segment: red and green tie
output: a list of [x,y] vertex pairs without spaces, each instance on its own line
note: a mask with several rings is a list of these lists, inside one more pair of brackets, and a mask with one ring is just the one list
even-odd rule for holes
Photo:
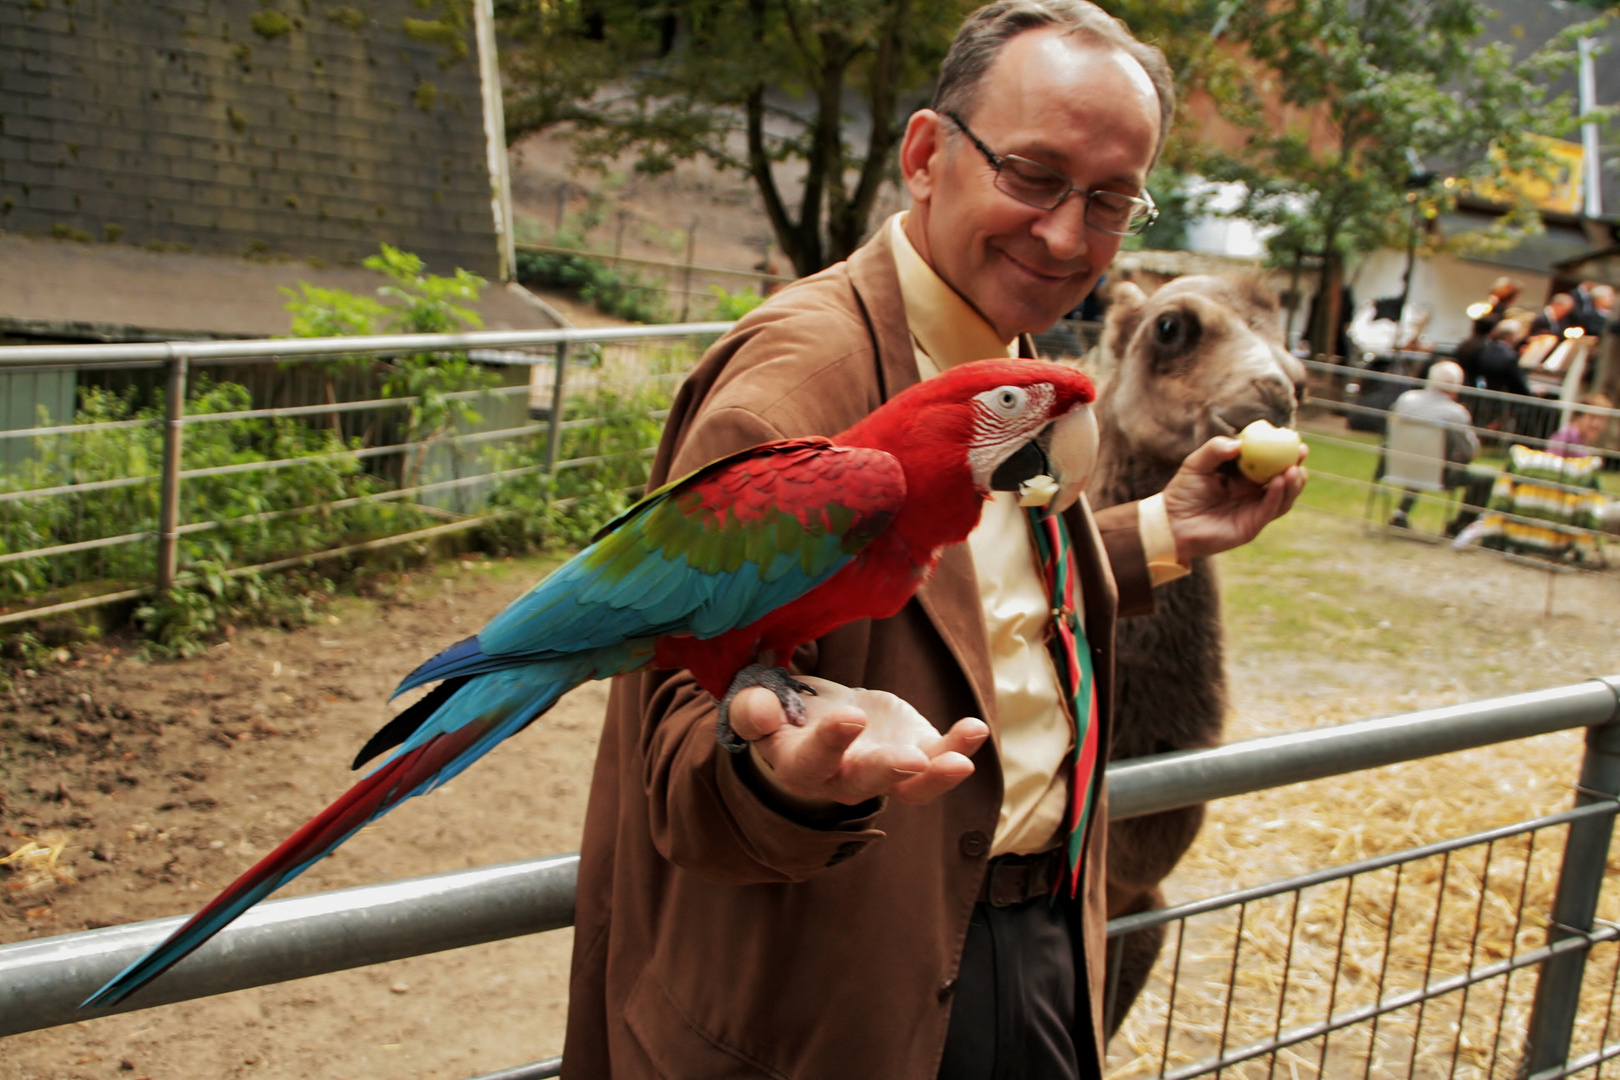
[[1095,681],[1091,652],[1080,617],[1079,599],[1073,572],[1069,538],[1061,517],[1037,507],[1027,510],[1050,594],[1054,629],[1052,647],[1062,686],[1069,698],[1076,731],[1070,761],[1072,769],[1069,804],[1065,815],[1066,837],[1066,883],[1071,899],[1079,894],[1085,832],[1095,796],[1099,738]]

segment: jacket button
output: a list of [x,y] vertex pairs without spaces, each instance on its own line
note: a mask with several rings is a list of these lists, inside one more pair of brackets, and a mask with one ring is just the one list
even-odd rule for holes
[[959,849],[962,855],[971,858],[977,858],[986,854],[990,846],[990,838],[981,830],[970,830],[962,835],[959,842]]
[[952,996],[957,985],[957,980],[954,976],[946,979],[940,983],[937,989],[937,998],[942,1002],[947,1000]]

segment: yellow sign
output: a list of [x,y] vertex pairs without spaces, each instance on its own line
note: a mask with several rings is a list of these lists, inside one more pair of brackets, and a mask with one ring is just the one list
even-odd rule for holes
[[[1580,213],[1584,207],[1583,194],[1584,156],[1582,145],[1542,135],[1527,134],[1527,138],[1537,144],[1548,156],[1539,169],[1514,171],[1502,170],[1495,180],[1476,181],[1471,185],[1475,193],[1485,198],[1507,201],[1517,197],[1527,198],[1540,209],[1571,214]],[[1490,156],[1498,161],[1502,154],[1493,148]]]

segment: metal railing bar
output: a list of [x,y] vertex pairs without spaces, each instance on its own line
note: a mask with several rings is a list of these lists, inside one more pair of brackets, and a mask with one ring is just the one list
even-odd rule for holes
[[[1492,840],[1486,846],[1478,899],[1474,914],[1468,968],[1472,970],[1478,955],[1478,946],[1489,887],[1491,865],[1497,841]],[[1457,1038],[1453,1048],[1451,1063],[1446,1080],[1454,1080],[1461,1041],[1465,1024],[1471,987],[1464,987],[1458,1011]]]
[[0,1037],[90,1018],[571,926],[578,858],[569,854],[260,903],[154,983],[113,1008],[80,1011],[78,1006],[89,994],[185,921],[179,916],[0,946]]
[[[1527,885],[1540,835],[1539,831],[1527,833],[1525,860],[1517,899],[1513,930],[1508,940],[1516,942],[1523,925],[1524,910],[1527,898]],[[1498,1010],[1490,1063],[1486,1070],[1486,1076],[1494,1076],[1494,1066],[1500,1054],[1502,1042],[1502,1030],[1507,1008],[1514,973],[1510,972],[1505,978]]]
[[1599,678],[1582,683],[1478,702],[1259,738],[1208,750],[1184,751],[1121,762],[1107,771],[1111,816],[1120,820],[1233,795],[1578,727],[1587,727],[1612,721],[1620,710],[1616,688]]
[[78,492],[109,490],[140,485],[160,480],[161,474],[154,473],[139,476],[78,483],[45,488],[28,489],[10,492],[0,492],[0,503],[16,501],[22,501]]
[[1601,1065],[1620,1056],[1620,1043],[1605,1046],[1600,1050],[1587,1053],[1571,1060],[1558,1067],[1541,1071],[1527,1078],[1527,1080],[1558,1080],[1592,1067]]
[[[1292,1029],[1279,1038],[1260,1041],[1218,1058],[1210,1058],[1161,1075],[1160,1080],[1184,1080],[1218,1070],[1364,1022],[1381,1013],[1391,1013],[1452,993],[1471,983],[1480,983],[1523,968],[1543,963],[1554,956],[1590,949],[1595,945],[1620,938],[1620,931],[1605,927],[1601,932],[1566,938],[1552,944],[1399,994],[1316,1023]],[[1554,1072],[1551,1076],[1567,1075]]]
[[[1168,922],[1319,885],[1467,848],[1596,816],[1613,816],[1620,812],[1620,798],[1591,803],[1520,822],[1354,862],[1170,907],[1121,917],[1110,922],[1109,936],[1122,935]],[[1110,765],[1108,772],[1110,777],[1116,765]]]
[[560,1075],[562,1060],[560,1056],[526,1065],[505,1069],[475,1077],[469,1080],[547,1080]]
[[[1307,431],[1310,441],[1365,451],[1374,455],[1388,451],[1382,444],[1364,442],[1317,431]],[[1551,488],[1570,494],[1584,495],[1601,494],[1593,489],[1551,480],[1535,479],[1536,486]],[[1453,466],[1481,475],[1488,474],[1495,478],[1510,474],[1505,469],[1473,464]],[[1366,485],[1386,484],[1395,487],[1394,481],[1381,480],[1370,481],[1334,473],[1318,473],[1339,480]],[[1398,450],[1394,455],[1404,459],[1429,460],[1427,455]],[[1425,496],[1446,501],[1442,495],[1436,492],[1421,492]],[[1513,516],[1499,511],[1489,511],[1508,517]],[[1543,519],[1521,519],[1534,521]],[[1575,526],[1564,526],[1568,528],[1579,528]]]
[[157,534],[154,529],[139,532],[11,553],[0,554],[0,565],[12,562],[35,558],[42,558],[121,545],[154,538]]
[[[1427,948],[1422,981],[1426,988],[1433,973],[1433,965],[1437,942],[1437,934],[1443,911],[1453,851],[1447,850],[1442,857],[1442,865],[1436,892],[1436,902],[1427,939]],[[1408,1077],[1414,1075],[1415,1061],[1419,1051],[1428,998],[1424,997],[1419,1003],[1412,1038],[1407,1070]]]
[[144,419],[117,421],[107,421],[85,424],[71,424],[32,428],[0,430],[0,439],[86,433],[99,431],[122,430],[139,427],[160,426],[163,422],[161,418]]
[[23,365],[48,366],[124,366],[138,363],[148,367],[178,357],[204,364],[223,361],[286,360],[333,355],[401,353],[443,353],[475,349],[677,338],[721,334],[735,325],[731,322],[694,322],[690,323],[604,328],[569,328],[533,331],[474,331],[446,334],[408,334],[245,341],[187,341],[94,345],[0,346],[0,371],[12,371]]
[[[1373,997],[1375,1001],[1382,999],[1387,980],[1401,892],[1404,880],[1404,871],[1407,864],[1403,862],[1397,865],[1386,921],[1386,934],[1381,955],[1378,980]],[[1368,1055],[1363,1073],[1363,1080],[1369,1080],[1372,1060],[1377,1048],[1378,1031],[1382,1014],[1372,1018]],[[1272,1037],[1276,1038],[1281,1032],[1281,1013]],[[1295,895],[1297,905],[1299,894],[1296,890]]]
[[[1427,382],[1424,378],[1362,368],[1357,368],[1311,360],[1300,361],[1308,370],[1348,377],[1351,381],[1368,379],[1403,384],[1413,388],[1421,388]],[[1492,399],[1503,402],[1535,405],[1552,409],[1562,409],[1566,404],[1556,399],[1533,397],[1507,392],[1464,386],[1458,392],[1463,395],[1484,400]],[[1571,410],[1620,419],[1620,408],[1609,408],[1583,405],[1572,401],[1568,406]],[[1341,405],[1350,403],[1321,401],[1317,404]]]
[[[1350,876],[1346,881],[1346,888],[1339,921],[1340,929],[1328,997],[1324,1013],[1325,1019],[1331,1019],[1336,1002],[1343,966],[1345,940],[1349,933],[1349,921],[1356,878]],[[1322,1076],[1329,1047],[1331,1031],[1323,1032],[1317,1067],[1317,1075]],[[1220,1052],[1224,1054],[1225,1049],[1224,1042]]]
[[31,621],[107,605],[150,595],[155,592],[155,586],[144,586],[39,607],[10,612],[0,613],[0,625]]

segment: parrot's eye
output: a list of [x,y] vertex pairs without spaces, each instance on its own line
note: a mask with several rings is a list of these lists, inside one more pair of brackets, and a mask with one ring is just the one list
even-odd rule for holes
[[995,413],[1004,417],[1013,417],[1022,413],[1027,408],[1028,394],[1023,388],[1015,386],[1003,386],[989,392],[981,397]]

